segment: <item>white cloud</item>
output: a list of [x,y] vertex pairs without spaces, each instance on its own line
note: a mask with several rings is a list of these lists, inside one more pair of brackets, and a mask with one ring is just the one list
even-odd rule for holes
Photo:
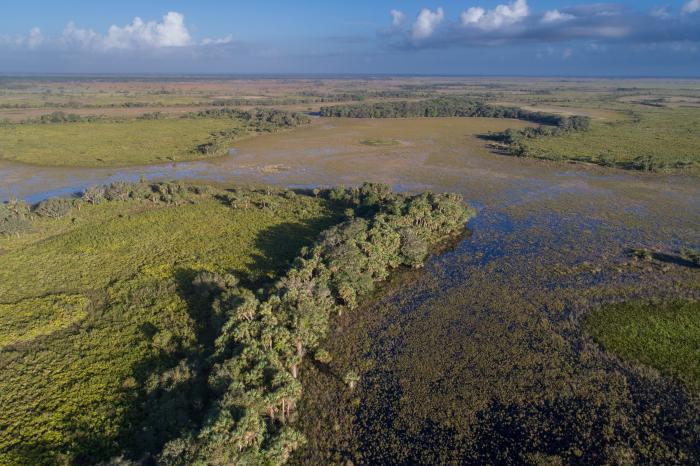
[[103,41],[104,47],[108,49],[156,48],[167,47],[181,47],[191,45],[192,41],[188,30],[184,23],[184,15],[176,12],[168,12],[162,19],[160,23],[153,21],[145,22],[139,17],[134,18],[131,24],[121,27],[114,25],[110,26],[108,34]]
[[184,15],[177,12],[169,12],[159,21],[145,21],[138,17],[134,18],[132,22],[123,26],[111,25],[105,35],[88,28],[81,28],[72,22],[68,23],[60,36],[45,37],[38,27],[32,28],[28,35],[11,38],[7,36],[0,38],[0,44],[12,45],[16,47],[25,47],[30,49],[43,48],[79,49],[100,52],[105,52],[113,50],[138,50],[218,45],[227,44],[233,42],[233,36],[229,35],[221,38],[205,38],[199,42],[195,42],[186,24]]
[[464,25],[475,24],[479,22],[483,18],[485,14],[485,10],[480,7],[472,7],[463,11],[460,16],[461,22]]
[[30,31],[27,41],[29,48],[35,48],[39,46],[44,42],[44,38],[39,27],[33,27]]
[[414,40],[419,40],[427,38],[431,36],[436,28],[444,19],[444,12],[442,8],[438,8],[435,13],[428,9],[422,9],[413,25],[412,32],[412,36]]
[[395,27],[399,27],[403,25],[406,19],[406,15],[401,11],[394,9],[390,10],[390,14],[392,17],[392,25]]
[[61,45],[72,47],[76,47],[84,49],[95,48],[101,47],[102,39],[101,35],[91,29],[87,29],[77,28],[73,22],[69,22],[64,30],[60,40]]
[[566,13],[562,13],[558,10],[554,10],[546,11],[542,18],[542,23],[554,23],[559,22],[568,21],[575,18],[575,16],[571,14]]
[[689,0],[684,4],[682,9],[683,13],[691,14],[700,11],[700,0]]
[[200,44],[203,45],[219,45],[228,44],[232,42],[233,42],[233,35],[230,34],[222,38],[216,39],[206,38],[202,40]]
[[462,12],[461,17],[461,22],[463,26],[474,26],[486,30],[492,30],[511,25],[519,22],[526,18],[529,14],[529,8],[526,0],[515,0],[508,4],[498,5],[495,9],[487,11],[479,7],[472,7]]
[[573,55],[573,50],[570,48],[565,48],[562,54],[562,58],[565,60],[569,58]]
[[662,19],[667,19],[671,17],[671,16],[668,5],[663,7],[661,7],[655,8],[650,11],[650,15],[655,18]]

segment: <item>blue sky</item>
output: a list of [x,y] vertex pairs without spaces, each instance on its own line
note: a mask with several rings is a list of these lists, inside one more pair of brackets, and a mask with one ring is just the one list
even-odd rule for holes
[[277,1],[143,1],[123,0],[118,2],[26,0],[6,3],[0,16],[0,73],[26,72],[43,73],[356,73],[623,76],[700,76],[700,0],[595,2],[536,0],[513,0]]

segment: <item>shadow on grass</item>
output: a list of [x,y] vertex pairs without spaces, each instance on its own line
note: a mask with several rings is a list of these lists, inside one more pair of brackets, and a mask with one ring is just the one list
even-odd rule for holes
[[[175,272],[176,292],[187,304],[187,312],[194,325],[195,343],[173,342],[172,348],[158,352],[158,356],[141,361],[134,369],[133,373],[139,396],[130,406],[119,436],[121,446],[127,458],[147,464],[153,464],[156,455],[167,442],[196,430],[201,424],[214,400],[207,383],[214,361],[215,343],[225,319],[214,313],[214,303],[221,293],[199,289],[193,282],[199,271],[191,268],[181,268]],[[312,244],[320,232],[339,220],[335,215],[297,223],[285,223],[265,229],[258,234],[255,244],[260,253],[252,256],[251,272],[247,275],[236,274],[240,280],[239,285],[253,290],[266,289],[287,269],[302,247]],[[144,338],[151,340],[169,329],[156,327],[151,324],[142,328]]]

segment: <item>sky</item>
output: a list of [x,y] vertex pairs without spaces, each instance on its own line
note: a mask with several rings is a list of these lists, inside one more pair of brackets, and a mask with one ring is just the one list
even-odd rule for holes
[[428,75],[627,76],[700,77],[700,0],[623,0],[607,3],[541,0],[362,0],[344,1],[318,0],[210,1],[159,0],[75,1],[2,0],[0,7],[0,73],[247,74],[411,74]]

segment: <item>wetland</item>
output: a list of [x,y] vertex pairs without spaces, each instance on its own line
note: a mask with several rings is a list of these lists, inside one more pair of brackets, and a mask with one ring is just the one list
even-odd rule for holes
[[[311,118],[309,125],[232,141],[226,156],[133,166],[51,167],[0,159],[0,198],[38,202],[55,195],[71,196],[94,186],[124,182],[156,183],[170,179],[214,190],[240,189],[237,202],[193,191],[176,204],[132,200],[85,206],[62,219],[37,219],[31,232],[0,238],[0,261],[5,265],[0,312],[9,329],[0,336],[2,356],[12,362],[19,378],[35,376],[26,366],[54,376],[28,394],[60,433],[71,414],[85,409],[77,403],[58,410],[62,398],[87,390],[96,397],[83,400],[98,414],[81,417],[78,434],[100,430],[101,436],[85,439],[78,435],[59,441],[116,454],[110,439],[121,438],[131,460],[138,460],[127,426],[147,424],[167,405],[153,402],[147,420],[134,418],[133,424],[96,422],[133,392],[109,388],[110,384],[139,387],[135,392],[173,402],[166,388],[177,351],[188,351],[192,360],[205,361],[212,338],[191,311],[202,308],[187,286],[196,272],[232,273],[250,289],[265,288],[289,270],[302,247],[312,245],[320,232],[345,219],[347,212],[310,190],[384,182],[398,192],[458,193],[473,212],[461,235],[434,249],[423,267],[396,269],[385,284],[368,292],[352,311],[333,316],[315,354],[301,362],[300,379],[303,388],[290,423],[304,437],[289,459],[294,464],[566,464],[697,463],[700,459],[700,393],[697,387],[699,335],[697,302],[700,298],[700,270],[685,251],[700,250],[700,183],[693,170],[628,170],[623,166],[510,156],[495,152],[481,135],[535,127],[533,122],[498,118]],[[598,128],[636,105],[628,94],[648,95],[648,90],[613,92],[611,88],[647,86],[663,96],[696,95],[698,83],[521,82],[507,79],[489,87],[479,80],[425,82],[417,78],[413,82],[323,83],[323,91],[363,87],[377,93],[410,84],[420,99],[436,93],[460,93],[567,114],[592,116],[593,147],[600,143]],[[107,382],[101,338],[120,318],[130,322],[120,331],[131,346],[121,351]],[[585,152],[587,132],[526,140],[526,144],[555,145],[576,155]],[[2,417],[3,432],[32,432],[42,420],[23,410]],[[71,359],[83,333],[91,334],[93,365]],[[689,161],[699,152],[693,134],[676,145]],[[230,216],[231,202],[241,205],[249,188],[261,210],[236,209]],[[267,98],[289,98],[289,85],[271,81]],[[203,103],[184,92],[174,85],[178,108]],[[325,102],[294,102],[280,108],[315,111]],[[692,130],[697,109],[682,109],[693,114],[669,139]],[[21,439],[0,448],[24,454],[32,444]],[[161,331],[169,327],[176,337],[141,331],[144,319]],[[61,353],[49,356],[53,337],[67,338]],[[68,373],[79,365],[88,389],[72,381]],[[65,447],[58,456],[42,457],[45,462],[71,462]],[[235,81],[227,84],[248,94],[257,84]],[[144,372],[144,367],[160,368],[160,386]],[[99,270],[103,244],[113,270]],[[177,438],[186,428],[176,422],[164,438]],[[29,343],[42,345],[42,357],[33,362]],[[155,357],[176,339],[178,346],[163,360]],[[557,89],[549,100],[527,89]],[[134,356],[143,352],[157,362],[150,366]],[[158,300],[148,301],[145,290],[158,290]],[[3,375],[2,383],[11,386],[18,379]],[[15,401],[18,395],[9,388],[4,395]],[[295,83],[296,92],[313,84]],[[41,270],[38,289],[32,279]],[[220,90],[221,83],[202,84]]]

